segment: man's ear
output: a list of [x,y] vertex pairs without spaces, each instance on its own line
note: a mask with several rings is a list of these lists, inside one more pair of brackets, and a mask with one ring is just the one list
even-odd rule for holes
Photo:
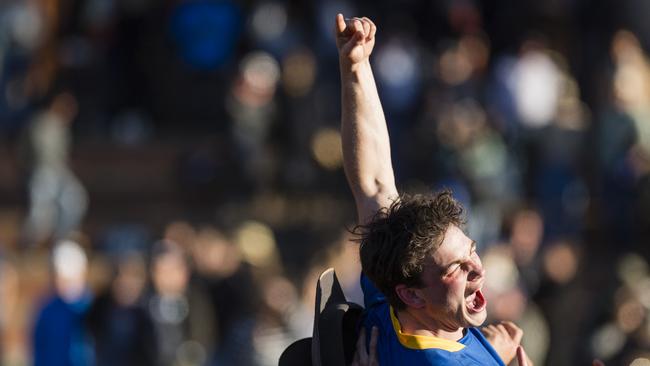
[[395,287],[395,291],[398,296],[402,302],[404,302],[407,306],[419,309],[423,308],[425,305],[425,299],[421,296],[421,292],[416,288],[409,287],[403,284],[400,284]]

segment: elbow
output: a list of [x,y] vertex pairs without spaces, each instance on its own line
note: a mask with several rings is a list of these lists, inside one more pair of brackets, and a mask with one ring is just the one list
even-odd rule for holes
[[362,183],[357,187],[356,192],[353,192],[358,204],[360,203],[365,206],[364,202],[372,202],[372,206],[378,206],[377,208],[389,206],[392,201],[398,198],[398,193],[393,179],[384,180],[376,178]]

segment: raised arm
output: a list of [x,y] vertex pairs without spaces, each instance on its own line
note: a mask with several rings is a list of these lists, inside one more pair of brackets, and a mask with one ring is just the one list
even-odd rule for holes
[[356,202],[359,223],[364,224],[373,216],[378,209],[389,206],[392,201],[398,197],[391,160],[389,135],[369,60],[375,41],[376,26],[367,18],[344,19],[339,13],[336,19],[336,40],[339,53],[341,80],[342,108],[341,129],[345,172]]

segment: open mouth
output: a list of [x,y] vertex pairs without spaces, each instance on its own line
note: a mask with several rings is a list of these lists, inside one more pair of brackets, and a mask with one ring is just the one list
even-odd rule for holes
[[466,304],[467,308],[470,313],[478,313],[484,310],[487,304],[487,302],[480,288],[474,292],[466,298]]

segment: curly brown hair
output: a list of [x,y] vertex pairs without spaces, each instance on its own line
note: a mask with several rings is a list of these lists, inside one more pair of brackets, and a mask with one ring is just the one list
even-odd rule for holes
[[357,226],[354,230],[360,244],[360,255],[363,272],[386,297],[390,305],[398,311],[407,307],[396,294],[395,287],[400,284],[412,287],[422,286],[421,277],[425,261],[442,243],[446,230],[452,224],[461,227],[465,222],[462,205],[453,198],[450,190],[444,190],[433,194],[415,195],[402,194],[387,208],[380,209],[369,223]]

